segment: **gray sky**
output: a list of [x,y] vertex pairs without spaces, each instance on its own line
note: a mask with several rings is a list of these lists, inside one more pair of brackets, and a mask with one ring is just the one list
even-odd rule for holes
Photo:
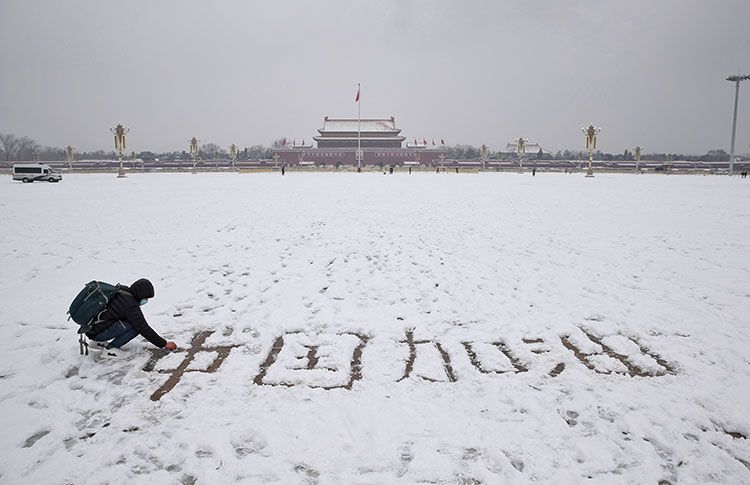
[[[113,148],[109,128],[121,121],[131,128],[128,151],[186,149],[190,136],[224,145],[268,144],[277,137],[310,141],[325,117],[356,117],[356,82],[362,82],[362,117],[394,116],[405,137],[499,147],[521,135],[549,150],[579,149],[584,141],[579,128],[591,121],[602,127],[600,149],[616,153],[640,144],[647,151],[699,153],[716,148],[729,150],[734,87],[723,78],[737,72],[750,73],[750,4],[747,0],[505,1],[199,1],[54,1],[0,0],[0,132],[28,136],[47,146],[73,145],[82,150]],[[750,151],[750,81],[741,87],[737,146],[740,153]]]

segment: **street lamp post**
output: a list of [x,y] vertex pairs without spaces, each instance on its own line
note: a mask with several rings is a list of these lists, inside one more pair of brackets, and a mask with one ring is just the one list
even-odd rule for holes
[[68,162],[69,170],[72,170],[72,164],[74,157],[73,158],[73,153],[74,147],[73,147],[69,145],[69,146],[66,147],[66,157]]
[[750,75],[737,75],[733,76],[726,77],[727,81],[735,82],[735,95],[734,108],[732,132],[729,166],[729,176],[733,175],[733,169],[735,150],[736,120],[737,121],[738,96],[740,83],[741,81],[750,80]]
[[193,164],[193,168],[192,173],[195,174],[197,173],[196,163],[196,159],[198,155],[199,149],[199,141],[196,137],[192,137],[189,141],[189,149]]
[[532,144],[528,144],[529,139],[520,138],[513,140],[513,142],[507,144],[506,149],[512,149],[516,151],[517,156],[519,163],[519,173],[523,173],[524,170],[523,165],[525,155],[527,147],[538,148],[541,152],[541,147],[536,143]]
[[122,124],[118,124],[115,128],[109,130],[114,134],[114,138],[115,148],[118,154],[119,168],[117,178],[125,178],[126,174],[124,170],[123,163],[122,155],[123,151],[126,147],[126,137],[125,135],[129,132],[129,128],[122,127]]
[[439,157],[440,161],[440,171],[444,172],[444,162],[445,158],[446,158],[444,153],[441,153]]
[[519,173],[523,173],[523,159],[525,154],[526,148],[526,144],[529,140],[520,137],[512,142],[507,144],[506,148],[510,149],[513,148],[515,149],[519,163]]
[[235,168],[237,157],[237,147],[235,144],[231,144],[229,148],[230,159],[231,161],[232,170],[235,170]]
[[639,165],[640,165],[641,155],[641,147],[639,146],[638,145],[635,149],[634,153],[634,157],[636,162],[636,172],[638,172],[640,168]]
[[592,123],[587,127],[582,129],[583,134],[585,135],[586,141],[585,145],[588,152],[588,157],[589,159],[587,172],[585,176],[588,177],[594,177],[592,165],[593,152],[596,148],[597,138],[597,134],[601,131],[601,127],[595,127]]
[[483,144],[480,149],[480,157],[482,170],[485,170],[487,161],[489,157],[489,151],[488,147],[484,144]]
[[274,153],[272,157],[274,161],[274,167],[277,168],[278,166],[278,161],[280,157],[278,153]]

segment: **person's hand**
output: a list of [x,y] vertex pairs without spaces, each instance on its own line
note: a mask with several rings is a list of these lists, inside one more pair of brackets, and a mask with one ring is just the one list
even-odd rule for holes
[[176,343],[172,341],[168,341],[165,346],[165,348],[171,351],[173,351],[177,349],[177,347]]

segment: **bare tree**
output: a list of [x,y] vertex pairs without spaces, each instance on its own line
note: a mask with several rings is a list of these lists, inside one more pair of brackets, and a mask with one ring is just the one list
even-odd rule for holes
[[28,161],[35,160],[36,156],[38,152],[41,147],[36,141],[31,139],[27,137],[23,137],[19,139],[19,146],[16,155],[17,161],[21,161],[23,160]]
[[0,143],[2,146],[6,161],[10,161],[16,154],[19,148],[20,144],[20,139],[11,134],[0,134]]
[[40,149],[39,154],[40,160],[51,161],[61,161],[66,160],[67,155],[65,149],[58,148],[54,147],[44,147]]
[[260,159],[269,158],[271,157],[271,149],[262,145],[253,145],[247,149],[248,153],[248,158]]
[[200,151],[202,155],[202,158],[207,159],[212,159],[216,157],[220,157],[223,153],[227,153],[217,144],[213,143],[205,143],[200,147]]

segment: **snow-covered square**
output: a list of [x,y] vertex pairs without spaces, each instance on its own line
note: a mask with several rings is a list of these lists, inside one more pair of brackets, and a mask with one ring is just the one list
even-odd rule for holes
[[[0,483],[348,483],[750,483],[750,213],[750,187],[743,179],[713,176],[537,174],[492,173],[387,175],[376,173],[172,174],[68,175],[58,184],[22,184],[0,177]],[[169,354],[136,337],[116,359],[99,351],[80,356],[75,323],[65,320],[69,303],[88,280],[129,284],[142,276],[154,282],[156,297],[142,310],[153,328],[180,347]]]

